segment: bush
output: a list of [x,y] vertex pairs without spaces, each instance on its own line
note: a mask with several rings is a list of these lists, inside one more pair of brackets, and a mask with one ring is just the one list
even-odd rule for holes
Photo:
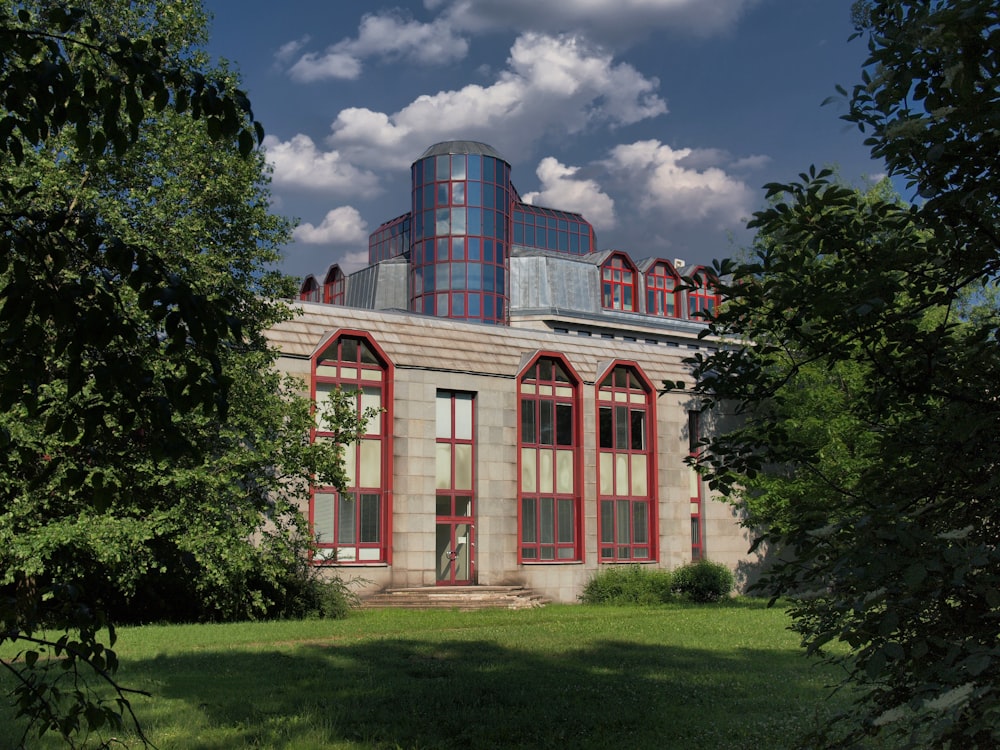
[[659,604],[669,601],[672,597],[672,575],[668,570],[646,568],[635,564],[627,566],[605,568],[594,575],[586,585],[580,599],[586,604]]
[[677,593],[694,602],[714,602],[726,597],[733,591],[735,584],[734,575],[729,568],[722,564],[703,559],[697,562],[686,564],[673,572],[673,590]]

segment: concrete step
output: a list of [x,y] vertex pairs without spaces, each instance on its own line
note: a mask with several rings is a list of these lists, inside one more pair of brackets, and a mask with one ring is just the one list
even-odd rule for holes
[[362,606],[366,608],[399,608],[422,609],[440,608],[461,610],[465,611],[492,608],[523,609],[543,606],[550,601],[522,586],[426,586],[420,587],[386,589],[363,599]]

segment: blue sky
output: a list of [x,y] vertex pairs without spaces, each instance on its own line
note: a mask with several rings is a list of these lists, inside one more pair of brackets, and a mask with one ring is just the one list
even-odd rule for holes
[[764,183],[791,180],[811,165],[836,165],[846,181],[860,185],[882,172],[870,159],[861,134],[838,118],[846,104],[820,105],[840,84],[849,89],[858,80],[866,49],[862,40],[850,41],[850,0],[430,0],[410,2],[204,0],[212,19],[210,53],[235,63],[266,132],[275,210],[300,221],[281,267],[291,275],[320,274],[334,261],[349,272],[367,264],[367,235],[382,222],[409,211],[409,165],[432,143],[454,139],[481,140],[494,146],[512,165],[512,179],[525,201],[583,213],[595,226],[599,248],[624,249],[636,259],[652,256],[682,258],[692,265],[731,255],[749,242],[744,220],[763,203]]

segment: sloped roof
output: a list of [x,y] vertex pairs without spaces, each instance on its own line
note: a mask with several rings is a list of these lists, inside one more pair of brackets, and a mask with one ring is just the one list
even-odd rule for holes
[[[266,333],[269,341],[287,357],[308,358],[338,330],[349,329],[367,331],[397,367],[460,372],[471,372],[513,378],[528,357],[539,350],[563,353],[586,382],[593,382],[613,359],[635,360],[653,381],[682,378],[690,368],[681,361],[692,352],[685,348],[593,336],[589,337],[531,329],[484,325],[397,312],[375,311],[302,302],[293,304],[303,312],[295,319],[278,324]],[[691,344],[699,343],[692,335]]]
[[454,154],[468,154],[489,156],[507,162],[492,146],[481,142],[461,140],[440,142],[428,147],[418,159],[418,161],[430,156]]

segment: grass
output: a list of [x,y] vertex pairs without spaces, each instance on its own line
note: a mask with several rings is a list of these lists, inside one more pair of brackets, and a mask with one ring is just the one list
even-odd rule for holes
[[[133,702],[151,740],[161,749],[216,750],[233,748],[429,750],[433,748],[670,748],[783,748],[829,713],[847,707],[842,693],[827,701],[832,674],[800,654],[784,613],[752,601],[703,606],[680,604],[638,608],[556,605],[528,611],[360,611],[346,620],[137,627],[119,631],[120,681],[154,694]],[[14,747],[19,737],[9,708],[0,705],[0,748]],[[59,747],[47,740],[29,747]]]

